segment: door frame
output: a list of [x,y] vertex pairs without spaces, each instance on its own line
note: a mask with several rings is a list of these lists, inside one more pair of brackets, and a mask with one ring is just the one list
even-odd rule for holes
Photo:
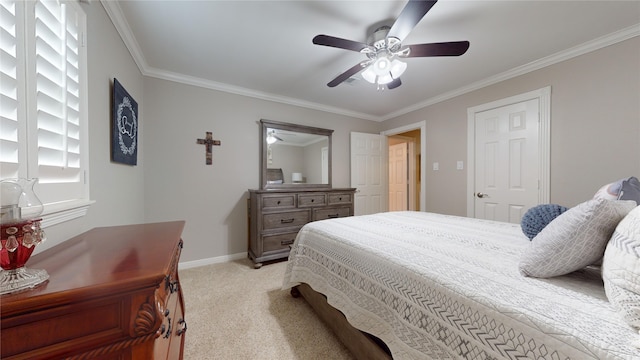
[[[420,166],[420,177],[421,181],[420,188],[420,211],[426,211],[426,146],[426,120],[419,122],[380,132],[380,135],[387,137],[403,133],[414,130],[420,130],[420,149],[421,153]],[[388,170],[386,176],[386,182],[389,183],[388,174]]]
[[468,108],[467,111],[468,122],[467,129],[467,217],[475,217],[475,117],[477,113],[513,104],[535,99],[539,100],[539,121],[538,125],[539,137],[538,145],[539,150],[538,157],[539,174],[540,178],[539,183],[538,204],[550,203],[550,131],[551,111],[550,107],[551,95],[551,85],[543,88],[480,105]]

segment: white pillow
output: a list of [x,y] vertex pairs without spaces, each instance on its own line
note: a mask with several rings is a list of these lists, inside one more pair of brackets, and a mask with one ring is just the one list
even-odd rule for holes
[[598,198],[584,202],[568,210],[557,217],[533,238],[529,247],[522,255],[519,266],[521,274],[534,277],[545,278],[563,275],[575,271],[592,264],[601,259],[610,238],[617,225],[636,205],[634,201],[607,200]]
[[640,330],[640,206],[638,206],[623,219],[616,228],[611,240],[607,245],[603,261],[602,274],[607,297],[615,309],[624,319],[630,325],[636,329]]

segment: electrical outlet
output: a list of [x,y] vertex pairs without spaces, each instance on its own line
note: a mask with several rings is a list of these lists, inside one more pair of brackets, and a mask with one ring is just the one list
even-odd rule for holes
[[434,162],[433,165],[433,169],[434,171],[438,171],[439,169],[439,164],[438,162]]
[[464,167],[463,162],[464,161],[457,161],[456,168],[458,170],[463,170]]

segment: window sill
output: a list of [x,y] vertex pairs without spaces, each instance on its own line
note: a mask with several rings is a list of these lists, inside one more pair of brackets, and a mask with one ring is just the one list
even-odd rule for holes
[[73,200],[63,202],[48,204],[45,205],[42,219],[41,227],[45,228],[63,223],[86,215],[90,206],[96,201],[92,200]]

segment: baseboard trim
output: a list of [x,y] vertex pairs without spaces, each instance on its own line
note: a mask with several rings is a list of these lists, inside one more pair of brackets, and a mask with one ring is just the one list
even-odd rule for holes
[[213,264],[229,262],[242,259],[248,257],[247,252],[240,253],[209,258],[191,261],[183,262],[178,263],[178,269],[181,270],[204,266]]

